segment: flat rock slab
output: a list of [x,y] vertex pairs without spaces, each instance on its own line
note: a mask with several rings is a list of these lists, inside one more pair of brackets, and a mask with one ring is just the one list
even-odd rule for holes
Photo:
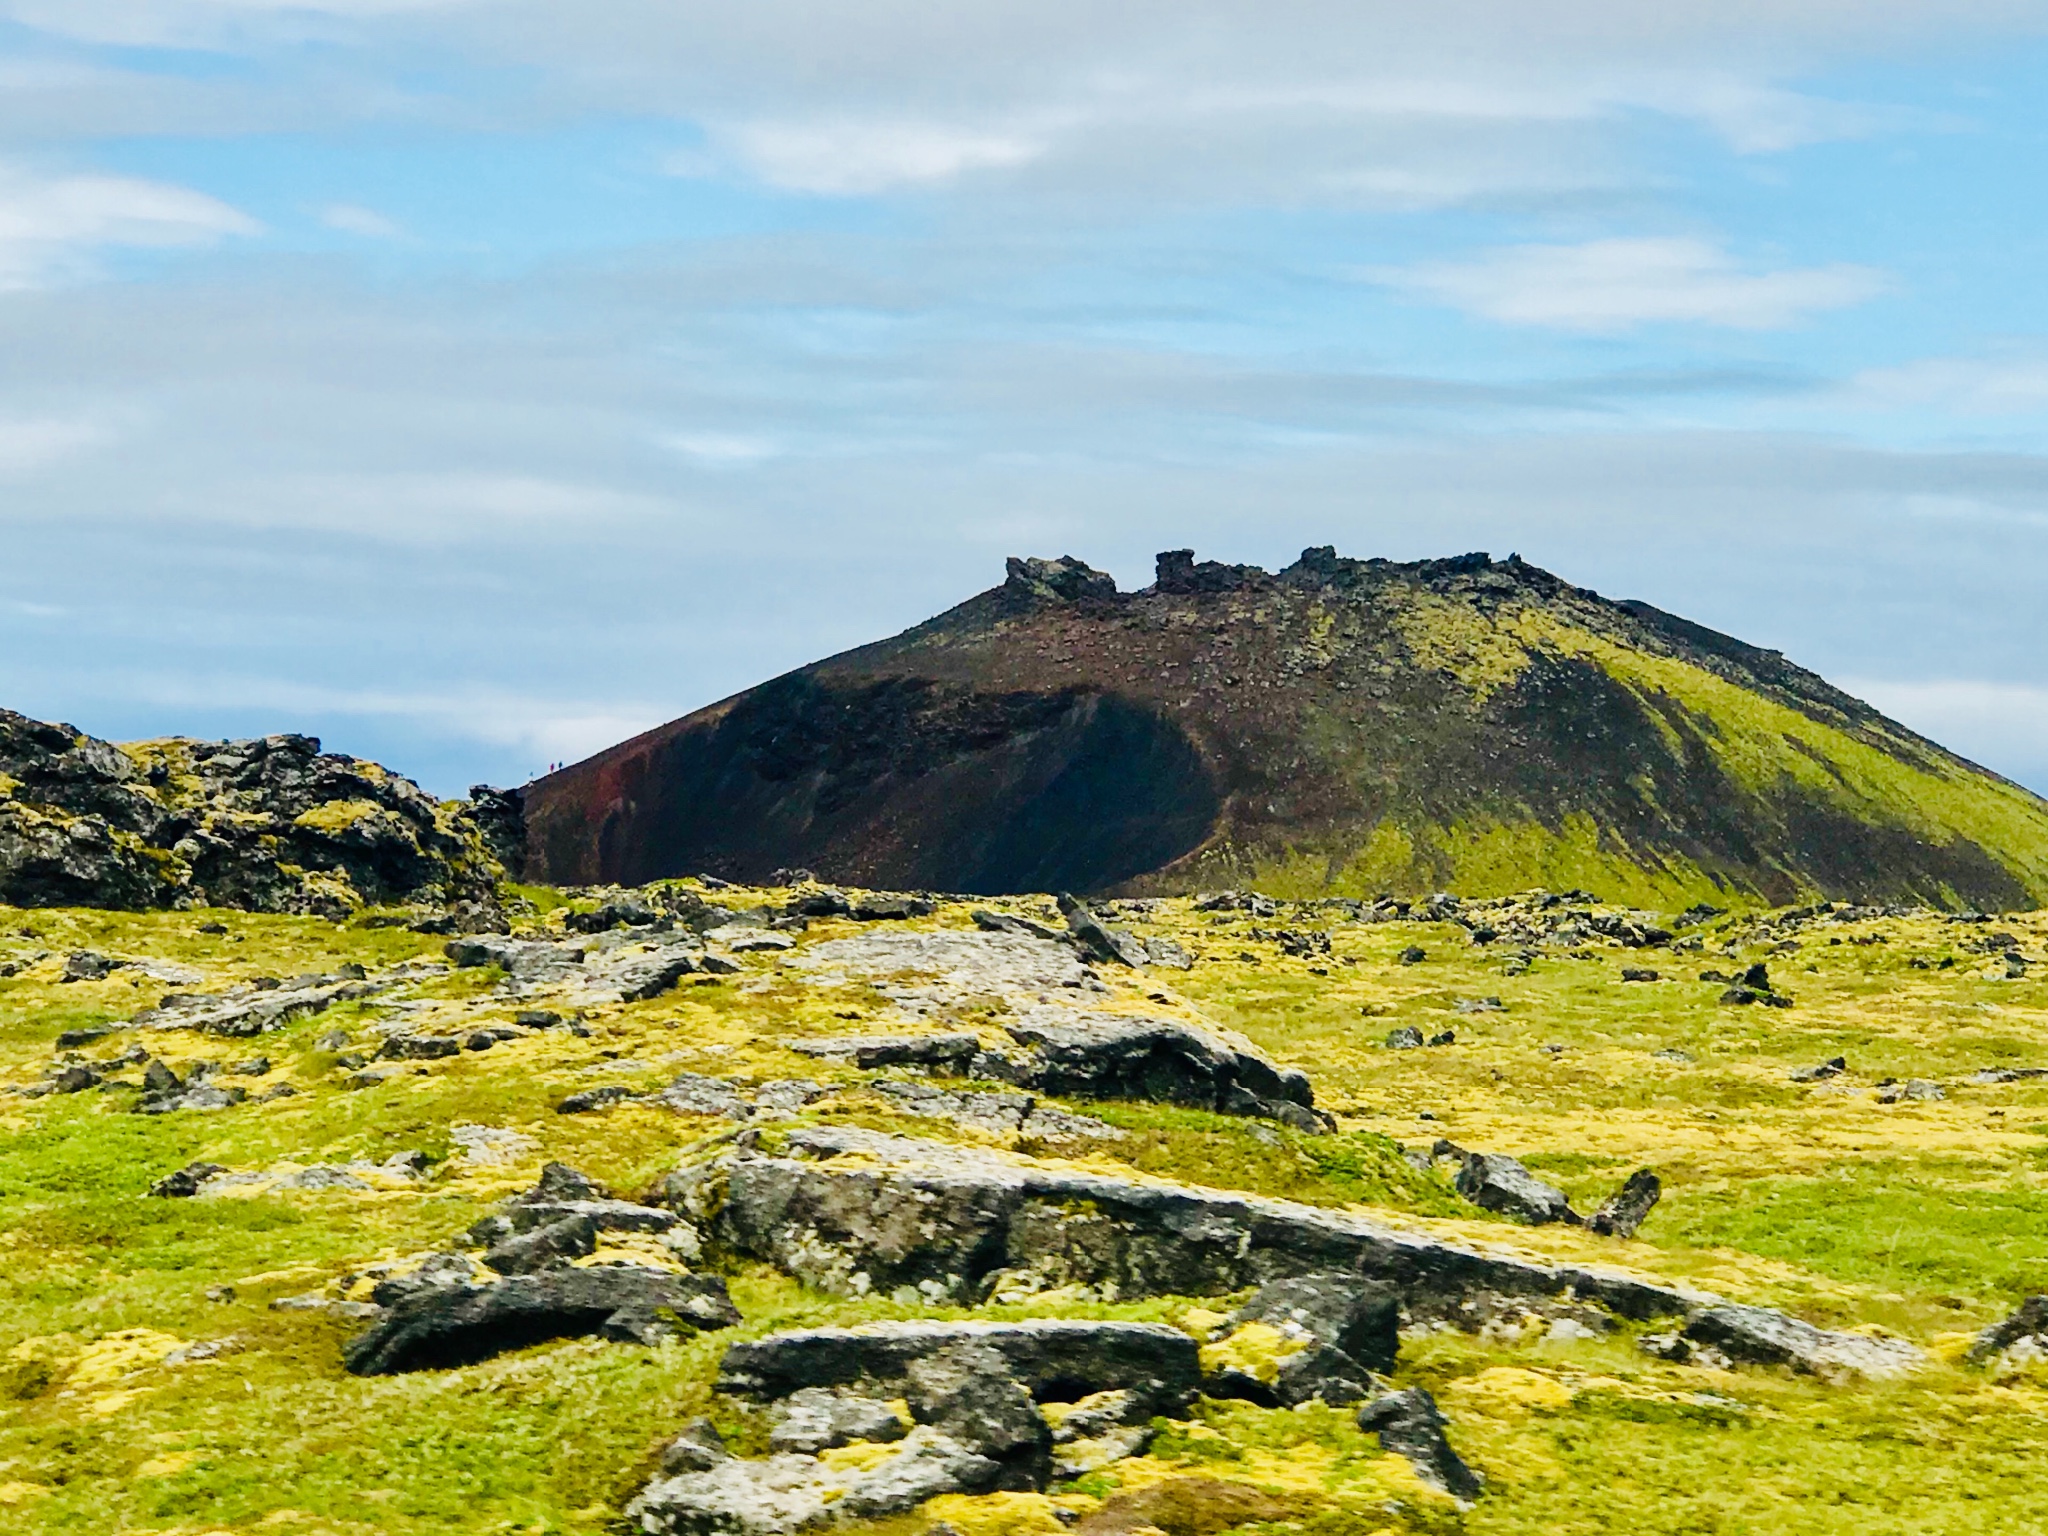
[[1038,1320],[1015,1323],[891,1321],[852,1328],[823,1328],[783,1333],[730,1346],[720,1366],[717,1390],[762,1401],[784,1398],[804,1388],[900,1382],[917,1362],[959,1345],[980,1345],[1000,1356],[1007,1371],[1038,1399],[1053,1391],[1068,1400],[1103,1391],[1131,1391],[1165,1412],[1183,1407],[1200,1385],[1199,1347],[1189,1335],[1162,1325],[1087,1320]]
[[359,974],[301,977],[274,987],[239,986],[221,994],[171,994],[156,1007],[138,1015],[130,1022],[134,1027],[159,1030],[183,1029],[231,1037],[248,1037],[277,1030],[294,1021],[323,1012],[334,1004],[369,996],[385,989],[390,982],[369,980]]
[[728,1247],[842,1295],[884,1292],[935,1301],[974,1302],[992,1290],[1027,1291],[1078,1283],[1112,1296],[1214,1295],[1312,1274],[1341,1271],[1393,1286],[1411,1311],[1459,1318],[1462,1305],[1487,1297],[1593,1301],[1631,1319],[1686,1314],[1719,1300],[1612,1271],[1541,1263],[1382,1225],[1360,1215],[1199,1187],[1121,1179],[982,1150],[846,1128],[806,1127],[790,1132],[785,1157],[733,1154],[715,1230]]
[[1687,1340],[1719,1349],[1731,1359],[1756,1364],[1783,1365],[1801,1373],[1834,1379],[1850,1377],[1885,1379],[1909,1374],[1927,1364],[1925,1353],[1906,1341],[1821,1329],[1772,1309],[1723,1303],[1698,1312],[1682,1332]]
[[346,1347],[343,1364],[351,1374],[367,1376],[465,1365],[546,1340],[592,1336],[646,1343],[665,1337],[733,1326],[741,1320],[721,1278],[624,1265],[604,1265],[511,1276],[491,1284],[430,1287],[400,1298],[380,1320]]
[[990,997],[1031,996],[1060,989],[1101,991],[1102,983],[1068,945],[1026,933],[967,931],[917,932],[881,930],[812,945],[788,958],[788,964],[823,981],[834,975],[875,981],[879,990],[902,1006],[919,1013],[955,1007]]

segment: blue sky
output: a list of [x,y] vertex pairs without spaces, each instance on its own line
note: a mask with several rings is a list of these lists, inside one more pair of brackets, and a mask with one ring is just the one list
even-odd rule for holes
[[448,790],[515,781],[815,657],[899,629],[999,579],[1004,555],[1073,553],[1139,586],[1160,547],[1278,566],[1309,543],[1405,558],[1490,548],[1776,647],[1983,763],[2048,790],[2048,154],[2048,0],[1454,3],[819,3],[668,0],[0,0],[0,704],[116,737],[305,729]]

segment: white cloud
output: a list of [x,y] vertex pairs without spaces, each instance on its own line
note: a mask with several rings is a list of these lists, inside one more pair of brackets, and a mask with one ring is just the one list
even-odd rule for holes
[[0,417],[0,474],[20,474],[34,471],[69,458],[105,440],[109,434],[105,424],[95,419],[57,416],[32,416],[28,417]]
[[2048,409],[2048,355],[2021,353],[1994,357],[1924,359],[1893,368],[1867,370],[1851,378],[1844,392],[1851,404],[1890,409],[1936,406],[1967,415],[1998,416],[2038,413]]
[[832,195],[858,195],[945,183],[969,172],[1017,167],[1039,158],[1045,151],[1044,139],[1027,134],[967,128],[933,122],[844,120],[821,122],[753,123],[731,128],[726,135],[736,156],[761,179],[788,189]]
[[392,220],[372,209],[349,203],[333,203],[322,208],[319,215],[321,223],[328,228],[341,232],[374,239],[392,239],[403,235],[403,229]]
[[1594,333],[1618,332],[1653,322],[1686,322],[1750,330],[1784,329],[1818,312],[1862,303],[1886,291],[1886,278],[1872,268],[1847,264],[1752,273],[1743,271],[1729,254],[1703,241],[1689,238],[1621,238],[1566,245],[1533,244],[1501,248],[1464,261],[1425,263],[1403,269],[1377,269],[1365,275],[1417,296],[1506,323]]
[[204,247],[231,236],[257,234],[261,226],[224,202],[190,189],[128,177],[88,174],[40,176],[19,168],[0,167],[0,290],[34,288],[81,271],[94,250],[115,247],[162,249]]
[[687,432],[668,435],[660,439],[663,445],[691,460],[708,466],[724,468],[748,466],[777,456],[783,451],[776,442],[764,436],[742,433]]
[[653,518],[675,511],[672,503],[654,496],[529,474],[472,472],[368,474],[344,473],[305,475],[247,483],[235,499],[178,497],[163,509],[170,519],[230,523],[262,528],[334,531],[406,545],[441,545],[514,533],[523,538],[579,539],[597,528]]

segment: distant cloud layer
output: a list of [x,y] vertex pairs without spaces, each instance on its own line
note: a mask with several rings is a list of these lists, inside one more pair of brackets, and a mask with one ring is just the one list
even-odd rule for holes
[[1571,245],[1524,245],[1486,252],[1470,260],[1430,263],[1380,274],[1382,280],[1416,294],[1505,323],[1609,334],[1652,322],[1694,323],[1748,330],[1772,330],[1796,324],[1818,313],[1861,303],[1886,291],[1885,275],[1867,267],[1841,263],[1815,268],[1745,273],[1728,253],[1700,240],[1676,238],[1616,238]]

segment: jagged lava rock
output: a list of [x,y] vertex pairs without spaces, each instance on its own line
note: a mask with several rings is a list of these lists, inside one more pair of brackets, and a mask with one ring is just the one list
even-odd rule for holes
[[367,902],[420,902],[461,909],[458,925],[500,926],[494,884],[504,870],[466,802],[437,802],[411,782],[372,763],[321,751],[318,740],[294,734],[216,743],[169,739],[116,747],[64,725],[51,725],[0,709],[0,901],[22,906],[78,906],[129,909],[206,905],[340,917]]

